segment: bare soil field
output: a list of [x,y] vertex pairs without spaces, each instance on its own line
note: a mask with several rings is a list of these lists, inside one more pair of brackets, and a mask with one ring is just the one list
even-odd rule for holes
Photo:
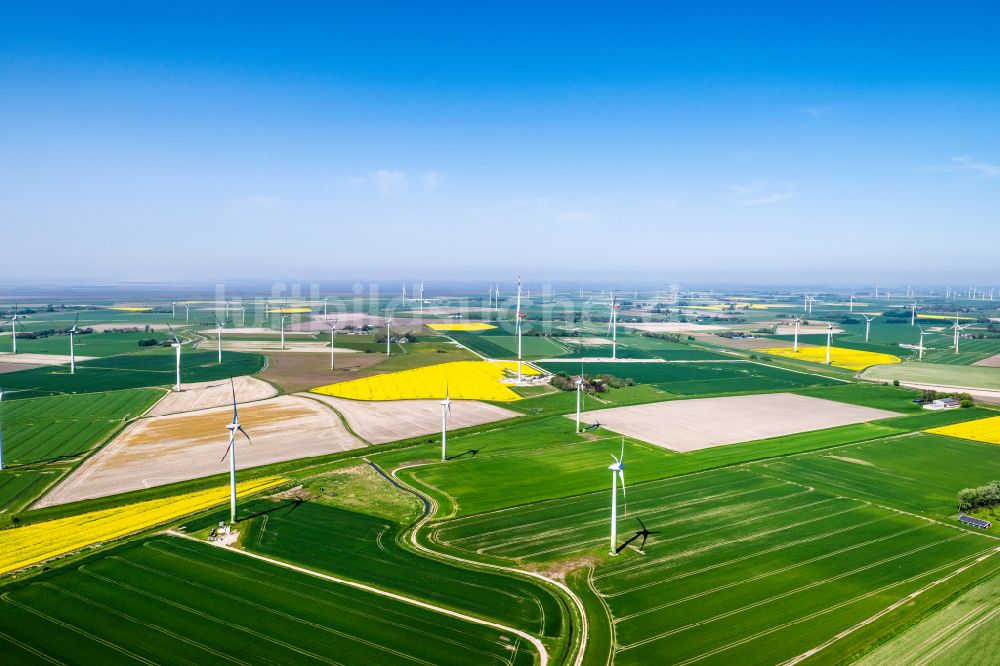
[[[441,406],[438,400],[358,401],[317,394],[309,394],[308,397],[329,404],[342,414],[356,433],[371,443],[379,444],[422,435],[440,432],[441,420]],[[517,417],[518,413],[496,406],[476,401],[453,401],[448,424],[449,429],[457,429]]]
[[[787,341],[760,337],[748,339],[736,339],[721,337],[714,334],[702,334],[694,333],[695,337],[700,341],[734,349],[753,349],[782,348],[790,346]],[[800,341],[800,347],[815,346],[815,345],[806,344]]]
[[[182,392],[170,392],[148,411],[148,415],[159,416],[195,411],[232,404],[232,390],[229,380],[213,381],[182,385]],[[278,394],[277,389],[265,382],[249,376],[234,377],[233,382],[239,404],[258,401],[273,397]]]
[[[223,351],[254,352],[262,353],[273,352],[317,353],[324,351],[329,354],[329,348],[326,342],[320,341],[306,341],[286,340],[284,349],[282,349],[280,340],[237,340],[227,339],[224,333],[222,341]],[[198,344],[198,348],[205,350],[217,350],[217,341],[213,339]],[[338,348],[335,353],[357,353],[357,350]]]
[[[269,328],[257,327],[238,327],[234,328],[223,328],[223,338],[225,342],[225,336],[231,334],[244,335],[271,335],[280,336],[280,330],[274,330]],[[198,331],[201,334],[215,338],[218,328],[206,328]],[[311,333],[299,331],[290,331],[286,326],[286,336],[292,335],[296,336],[307,335],[311,335]]]
[[[799,335],[812,335],[821,334],[826,335],[827,329],[825,325],[806,325],[800,326]],[[781,335],[793,335],[795,332],[795,328],[793,324],[790,326],[778,326],[776,330],[776,334]],[[836,327],[833,330],[834,334],[844,333],[844,330]],[[786,341],[784,346],[788,346]]]
[[972,364],[976,366],[993,367],[1000,367],[1000,354],[998,354],[974,363]]
[[785,393],[669,401],[589,412],[582,415],[589,422],[599,422],[604,428],[675,451],[683,452],[828,428],[897,416],[893,412]]
[[362,371],[386,359],[380,354],[355,353],[335,354],[336,370],[331,371],[329,349],[322,353],[269,353],[268,368],[258,374],[260,378],[277,386],[286,393],[298,393],[316,387],[366,376]]
[[[70,361],[70,355],[21,353],[15,354],[9,352],[0,352],[0,363],[19,364],[25,364],[33,366],[69,365]],[[97,357],[83,356],[76,356],[77,362],[91,360]],[[20,369],[27,369],[23,367]]]
[[687,333],[706,332],[718,330],[724,330],[729,327],[718,325],[705,325],[693,323],[677,322],[660,322],[654,323],[622,324],[625,328],[648,332],[675,333]]
[[32,368],[43,367],[39,364],[16,363],[4,361],[0,363],[0,374],[4,373],[32,369]]
[[[48,506],[104,496],[222,473],[228,471],[228,459],[220,461],[229,442],[225,425],[231,421],[231,407],[226,406],[190,413],[146,418],[131,424],[113,441],[85,462],[36,506]],[[319,402],[295,396],[280,397],[247,405],[240,410],[240,421],[253,439],[252,446],[241,436],[237,441],[237,469],[245,469],[265,464],[338,452],[362,447],[363,443],[348,432],[334,412]]]

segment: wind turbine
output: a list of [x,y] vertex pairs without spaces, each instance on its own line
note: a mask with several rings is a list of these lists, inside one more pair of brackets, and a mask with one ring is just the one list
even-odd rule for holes
[[185,304],[185,322],[189,324],[190,308],[190,304]]
[[68,331],[70,338],[70,352],[71,374],[75,374],[75,355],[74,336],[78,333],[77,324],[79,318],[79,314],[77,314],[73,325]]
[[866,330],[865,341],[868,342],[870,333],[870,323],[874,320],[876,316],[870,316],[866,314],[861,315],[865,318],[866,322]]
[[245,327],[246,306],[245,305],[241,305],[241,327]]
[[176,319],[176,306],[177,304],[175,300],[173,303],[172,301],[172,319]]
[[441,424],[442,431],[441,444],[441,460],[445,462],[446,458],[447,419],[450,416],[451,402],[449,395],[448,384],[446,380],[446,388],[444,400],[440,403],[442,407]]
[[580,432],[582,396],[582,392],[584,383],[584,377],[581,367],[581,374],[575,381],[577,389],[576,402],[576,433]]
[[622,489],[624,510],[623,515],[627,516],[627,506],[624,477],[624,437],[622,437],[622,447],[620,457],[616,457],[611,453],[614,463],[607,468],[612,472],[612,495],[610,545],[610,555],[617,555],[617,490],[618,482],[620,481]]
[[915,313],[916,305],[918,305],[914,302],[910,304],[911,312],[911,327],[915,325]]
[[233,380],[231,377],[231,383],[233,399],[233,421],[225,427],[229,432],[229,444],[225,454],[220,461],[224,460],[228,454],[230,461],[230,483],[231,487],[230,500],[230,524],[236,524],[236,454],[235,439],[237,431],[240,432],[247,438],[248,442],[252,443],[249,436],[239,422],[238,417],[235,389]]
[[17,312],[17,305],[15,304],[12,315],[7,323],[11,323],[12,345],[12,353],[17,354],[16,339],[16,334],[17,332],[16,327],[20,325],[23,329],[23,325],[19,324]]
[[833,330],[834,326],[831,322],[827,322],[826,326],[827,328],[827,335],[826,358],[826,364],[831,364],[831,350]]
[[281,334],[280,343],[280,349],[283,350],[285,349],[285,320],[290,319],[290,315],[281,315],[280,320],[280,336]]
[[[324,318],[326,318],[328,313],[328,297],[324,297],[323,301],[324,309]],[[405,286],[404,289],[405,291]]]
[[167,324],[174,341],[171,345],[176,351],[176,382],[174,388],[174,390],[179,392],[181,390],[180,371],[181,347],[181,343],[170,325]]
[[801,323],[801,318],[797,316],[795,318],[794,330],[793,347],[793,352],[798,352],[798,339]]
[[954,350],[957,355],[959,352],[959,342],[960,332],[972,325],[970,324],[963,325],[959,324],[959,316],[957,312],[955,316],[956,317],[955,321],[952,327],[954,330]]
[[222,340],[223,322],[213,315],[216,321],[217,327],[217,341],[218,359],[218,363],[221,364],[222,362]]
[[519,385],[522,381],[522,365],[523,361],[522,354],[522,339],[521,320],[523,316],[521,312],[521,305],[522,283],[519,275],[517,283],[516,318],[515,322],[517,339],[517,381]]
[[402,307],[405,308],[406,300],[406,290],[405,281],[402,286]]
[[922,327],[919,328],[920,334],[918,350],[918,360],[922,360],[924,353],[925,348],[924,347],[924,340],[925,332]]
[[809,311],[809,302],[810,298],[808,294],[804,294],[803,296],[804,298],[803,309],[804,313]]
[[331,325],[327,320],[327,324],[330,329],[331,335],[331,348],[330,369],[333,370],[335,369],[335,353],[334,355],[335,347],[336,321]]
[[616,299],[612,291],[611,293],[611,315],[609,319],[609,332],[612,336],[612,359],[616,360],[616,346],[617,324],[617,311],[621,307],[616,303]]
[[391,315],[387,318],[386,325],[386,355],[387,357],[391,356],[391,328],[392,319]]
[[855,298],[854,294],[851,294],[850,297],[849,312],[853,313],[854,304]]

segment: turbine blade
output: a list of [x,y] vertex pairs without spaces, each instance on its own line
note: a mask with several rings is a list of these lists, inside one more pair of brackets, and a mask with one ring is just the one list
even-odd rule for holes
[[226,449],[226,450],[223,456],[220,460],[220,462],[224,461],[229,454],[231,448],[232,448],[234,440],[234,439],[230,441],[230,442]]
[[245,436],[248,441],[248,443],[252,445],[252,441],[250,437],[241,425],[238,429],[239,433],[240,432]]
[[236,423],[238,419],[237,412],[237,407],[235,391],[235,387],[233,378],[231,376],[231,383],[233,402],[233,423]]
[[624,437],[622,437],[621,448],[620,460],[619,462],[623,461],[624,457],[624,446],[625,442]]

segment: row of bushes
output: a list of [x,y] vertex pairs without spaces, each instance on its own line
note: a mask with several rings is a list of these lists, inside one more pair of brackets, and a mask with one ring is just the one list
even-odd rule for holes
[[[612,388],[619,388],[635,385],[635,381],[631,378],[622,379],[610,374],[603,374],[599,375],[583,375],[583,391],[590,393],[603,393]],[[552,377],[551,386],[566,391],[576,391],[576,376],[571,376],[564,372],[560,372]]]

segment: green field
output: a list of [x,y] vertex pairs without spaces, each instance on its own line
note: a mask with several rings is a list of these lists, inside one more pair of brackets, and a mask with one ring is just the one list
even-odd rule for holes
[[932,347],[929,351],[925,352],[924,360],[931,363],[940,364],[969,365],[998,354],[1000,354],[1000,339],[961,339],[959,343],[959,351],[957,355],[954,351],[952,337],[946,335],[947,339],[939,337],[935,340],[925,340],[925,346]]
[[4,460],[7,465],[25,465],[81,455],[98,443],[130,417],[139,416],[163,395],[162,391],[150,389],[133,390],[4,401],[0,403],[0,417],[3,427]]
[[[262,514],[250,521],[241,521],[241,530],[247,530],[243,544],[250,550],[337,576],[374,584],[385,589],[505,624],[539,636],[558,637],[563,630],[559,599],[539,585],[501,574],[473,570],[421,556],[403,548],[395,540],[402,527],[393,522],[311,501],[302,503],[261,500],[248,505],[245,510],[248,515]],[[212,520],[223,518],[221,513]]]
[[[131,333],[102,332],[79,335],[76,336],[74,344],[76,357],[100,357],[137,352],[146,348],[138,347],[138,340],[155,338],[161,341],[166,335],[158,332],[137,332]],[[32,339],[18,338],[18,353],[69,355],[69,335],[55,335],[46,338]],[[12,341],[9,336],[0,336],[0,352],[11,352]]]
[[[638,383],[651,385],[670,394],[687,396],[760,391],[792,390],[809,386],[831,386],[841,383],[836,380],[817,375],[794,372],[773,366],[744,361],[723,362],[659,363],[636,363],[590,362],[583,364],[583,373],[590,375],[608,374],[624,379],[632,379]],[[581,365],[556,362],[546,362],[539,365],[550,372],[561,372],[578,373]]]
[[4,514],[30,500],[43,490],[46,486],[57,478],[56,472],[37,469],[25,470],[6,469],[0,472],[0,514]]
[[[517,359],[517,337],[513,335],[488,335],[448,331],[446,335],[460,344],[487,358],[502,359]],[[565,347],[549,337],[522,335],[522,357],[528,359],[562,356],[566,351]]]
[[[801,484],[776,480],[741,468],[630,486],[627,518],[620,521],[624,541],[638,525],[631,516],[641,517],[654,534],[641,555],[631,548],[614,560],[607,557],[609,491],[600,492],[446,522],[435,529],[434,538],[450,548],[523,562],[543,563],[587,555],[597,558],[589,581],[613,618],[614,663],[647,663],[652,653],[660,663],[778,663],[796,656],[994,548],[994,540],[979,534],[951,529],[870,505],[857,499],[824,493]],[[843,639],[837,649],[850,649],[851,639]]]
[[[9,395],[11,400],[63,393],[81,393],[173,385],[175,378],[175,357],[171,349],[164,352],[147,352],[109,357],[78,363],[76,374],[70,374],[68,366],[48,366],[8,373],[3,375],[4,389],[26,391]],[[264,367],[265,357],[257,354],[223,351],[223,364],[217,364],[217,352],[183,350],[181,366],[181,383],[209,381],[256,373]]]
[[3,592],[0,596],[0,647],[6,664],[33,664],[43,660],[58,663],[184,662],[201,664],[208,659],[245,663],[300,661],[322,663],[478,663],[531,664],[534,657],[532,646],[510,632],[473,623],[363,590],[293,571],[210,545],[160,536],[127,547]]
[[1000,595],[1000,576],[995,576],[963,594],[946,606],[935,612],[857,662],[857,666],[885,666],[891,664],[961,664],[965,666],[991,666],[997,663],[996,637],[1000,629],[1000,606],[996,603]]
[[945,365],[926,362],[920,363],[907,363],[892,365],[872,366],[861,375],[864,379],[880,381],[890,381],[897,380],[915,383],[1000,390],[1000,368],[957,365]]

